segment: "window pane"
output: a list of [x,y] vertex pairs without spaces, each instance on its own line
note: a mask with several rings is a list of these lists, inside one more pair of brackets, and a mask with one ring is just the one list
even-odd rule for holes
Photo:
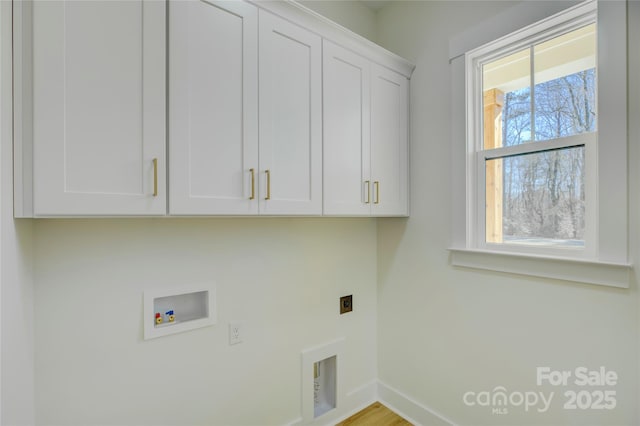
[[530,49],[528,48],[483,65],[482,73],[483,77],[484,121],[484,149],[489,149],[519,144],[531,140],[531,109],[530,84],[531,80]]
[[596,77],[595,73],[596,53],[596,34],[595,23],[534,46],[534,78],[535,84],[534,91],[535,111],[534,132],[536,141],[553,139],[596,130]]
[[[486,241],[492,243],[503,243],[552,246],[584,246],[585,212],[585,147],[573,147],[556,150],[495,159],[486,161],[487,174],[486,203]],[[498,169],[502,172],[502,182],[491,183],[495,180],[488,172]]]
[[532,138],[531,120],[532,116],[531,109],[531,91],[529,86],[521,89],[506,93],[502,116],[504,146],[512,146],[530,142]]

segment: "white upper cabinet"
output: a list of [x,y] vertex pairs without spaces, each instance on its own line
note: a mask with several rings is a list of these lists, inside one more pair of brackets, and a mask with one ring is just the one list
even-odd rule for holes
[[324,156],[324,215],[337,215],[408,216],[407,182],[408,170],[408,141],[407,136],[408,114],[408,81],[406,77],[382,67],[350,51],[325,40],[323,44]]
[[322,214],[322,157],[321,38],[313,33],[266,12],[259,11],[259,97],[260,213],[268,214],[318,215]]
[[13,7],[14,217],[200,215],[302,215],[407,216],[407,88],[413,65],[291,1],[160,0],[14,1]]
[[170,214],[189,214],[194,215],[217,214],[239,215],[258,214],[258,63],[258,12],[255,6],[242,2],[216,1],[170,1],[169,18],[169,41],[170,61],[169,65],[170,173]]
[[321,123],[321,37],[246,3],[222,1],[186,1],[170,3],[170,65],[169,69],[170,103],[170,214],[199,215],[242,215],[246,214],[291,215],[321,215],[322,142]]
[[371,177],[372,215],[377,216],[408,216],[408,78],[386,68],[373,63],[372,68],[371,97]]
[[354,53],[325,40],[323,44],[323,146],[324,170],[323,179],[324,205],[323,212],[327,215],[369,215],[371,210],[370,151],[370,61]]
[[[23,209],[22,214],[39,216],[108,215],[161,215],[166,213],[165,156],[165,84],[165,5],[160,1],[38,1],[26,7],[32,7],[32,22],[24,21],[23,35],[31,27],[32,32],[22,39],[24,52],[33,51],[32,73],[33,103],[29,106],[25,98],[24,111],[32,112],[32,142],[33,156],[33,213]],[[32,45],[27,44],[32,36]]]

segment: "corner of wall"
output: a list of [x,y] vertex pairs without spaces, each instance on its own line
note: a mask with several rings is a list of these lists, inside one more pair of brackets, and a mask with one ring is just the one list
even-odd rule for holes
[[12,47],[12,2],[0,2],[0,9],[0,319],[0,423],[9,425],[31,425],[35,424],[34,325],[34,292],[32,247],[33,243],[33,223],[29,220],[13,220],[13,178]]

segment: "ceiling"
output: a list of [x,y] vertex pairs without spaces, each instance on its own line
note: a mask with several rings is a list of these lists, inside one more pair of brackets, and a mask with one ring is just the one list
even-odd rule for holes
[[377,11],[388,4],[391,3],[391,0],[360,0],[361,2],[374,11]]

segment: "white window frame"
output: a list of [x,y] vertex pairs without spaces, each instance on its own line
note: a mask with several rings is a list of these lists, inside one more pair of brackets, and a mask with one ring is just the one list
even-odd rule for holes
[[[452,122],[452,243],[449,249],[451,266],[547,278],[582,283],[628,288],[631,277],[631,266],[628,259],[627,128],[627,3],[602,0],[587,0],[567,9],[562,3],[548,2],[522,2],[452,38],[449,42],[451,70]],[[500,41],[506,50],[515,45],[517,40],[526,40],[530,44],[541,31],[550,31],[544,35],[551,38],[555,28],[565,33],[572,22],[577,27],[584,25],[597,7],[597,100],[598,122],[596,139],[583,141],[590,157],[585,161],[595,163],[596,173],[588,173],[586,185],[592,186],[588,209],[595,218],[585,218],[593,224],[590,229],[585,230],[585,249],[580,253],[547,247],[543,251],[523,249],[519,246],[517,251],[500,249],[500,244],[479,244],[478,229],[484,230],[484,195],[478,192],[478,160],[474,143],[479,140],[476,134],[469,140],[467,120],[474,119],[467,101],[467,91],[473,83],[467,71],[469,65],[468,54],[481,52],[482,46],[497,46]],[[480,218],[477,211],[483,212]]]
[[[596,22],[597,18],[596,2],[589,2],[579,9],[557,15],[552,19],[533,24],[524,31],[511,34],[466,53],[467,145],[469,154],[467,167],[468,185],[467,198],[468,246],[483,250],[583,259],[594,259],[597,251],[597,211],[596,207],[597,191],[597,131],[549,140],[525,143],[515,146],[510,146],[485,150],[483,146],[483,103],[482,66],[486,64]],[[562,247],[486,242],[486,211],[485,204],[486,160],[521,154],[533,154],[547,150],[573,147],[581,145],[585,146],[585,167],[587,171],[585,186],[585,224],[584,247]]]

